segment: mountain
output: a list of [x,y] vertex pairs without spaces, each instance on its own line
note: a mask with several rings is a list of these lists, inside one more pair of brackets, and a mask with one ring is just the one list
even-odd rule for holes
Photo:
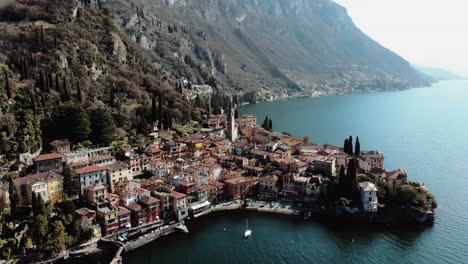
[[465,79],[465,78],[446,70],[440,68],[428,67],[424,67],[413,65],[414,68],[423,73],[429,76],[435,80],[435,81],[450,80],[460,80]]
[[428,84],[429,80],[411,67],[407,61],[374,41],[357,28],[343,7],[329,0],[114,0],[107,3],[116,13],[127,33],[157,61],[174,72],[181,78],[186,78],[195,84],[216,83],[224,92],[241,94],[251,92],[268,95],[291,94],[295,92],[308,93],[338,93],[354,91],[400,89]]
[[[59,138],[69,138],[76,144],[101,144],[109,142],[98,142],[96,137],[92,137],[92,127],[99,131],[99,127],[92,123],[92,113],[99,118],[113,118],[108,122],[110,128],[118,127],[115,131],[109,128],[110,136],[121,144],[139,144],[142,135],[149,133],[156,115],[158,119],[172,120],[182,123],[187,121],[200,119],[200,112],[173,87],[180,86],[172,74],[153,62],[153,59],[129,38],[117,20],[112,11],[88,0],[81,1],[43,0],[16,0],[0,10],[0,166],[7,165],[21,153],[35,153],[46,148],[51,140]],[[157,105],[157,114],[153,113],[151,106],[153,94],[162,98]],[[67,121],[67,112],[71,118]]]

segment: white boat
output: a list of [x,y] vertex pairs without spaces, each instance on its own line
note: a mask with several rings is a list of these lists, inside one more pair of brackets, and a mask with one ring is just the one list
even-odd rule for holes
[[248,220],[246,220],[246,230],[244,234],[244,237],[247,238],[250,236],[251,236],[252,232],[249,228],[248,230]]

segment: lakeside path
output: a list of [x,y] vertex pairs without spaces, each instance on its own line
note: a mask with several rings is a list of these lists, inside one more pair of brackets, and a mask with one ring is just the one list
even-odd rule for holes
[[208,209],[194,216],[195,218],[207,215],[213,212],[225,211],[240,210],[245,210],[262,212],[269,213],[275,213],[289,215],[299,215],[304,212],[301,210],[293,209],[292,205],[278,202],[273,202],[253,201],[247,204],[247,206],[243,206],[243,203],[239,200],[235,200],[237,201],[233,201],[216,205],[214,205]]

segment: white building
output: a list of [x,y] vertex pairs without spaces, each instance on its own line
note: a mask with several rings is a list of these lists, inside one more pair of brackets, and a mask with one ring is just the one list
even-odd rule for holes
[[377,212],[378,208],[378,204],[377,193],[378,190],[373,183],[367,182],[361,182],[363,183],[359,183],[359,187],[361,194],[361,200],[363,207],[364,211],[369,212]]

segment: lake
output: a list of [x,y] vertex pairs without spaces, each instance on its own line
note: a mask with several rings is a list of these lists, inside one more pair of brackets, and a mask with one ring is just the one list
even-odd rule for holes
[[[359,136],[362,149],[368,150],[375,149],[385,153],[385,168],[390,169],[401,168],[406,170],[410,179],[422,182],[434,193],[439,202],[435,226],[419,230],[412,228],[391,229],[331,224],[280,216],[232,213],[206,216],[189,224],[190,234],[175,234],[124,255],[124,263],[395,263],[468,263],[468,193],[466,189],[468,183],[468,81],[443,81],[430,87],[394,92],[359,94],[313,98],[302,98],[244,106],[239,109],[241,114],[256,114],[260,124],[267,114],[273,121],[275,131],[292,133],[296,137],[308,136],[312,142],[323,144],[327,143],[342,146],[344,139],[350,135]],[[250,219],[249,226],[253,231],[253,236],[245,241],[242,236],[246,218]]]

